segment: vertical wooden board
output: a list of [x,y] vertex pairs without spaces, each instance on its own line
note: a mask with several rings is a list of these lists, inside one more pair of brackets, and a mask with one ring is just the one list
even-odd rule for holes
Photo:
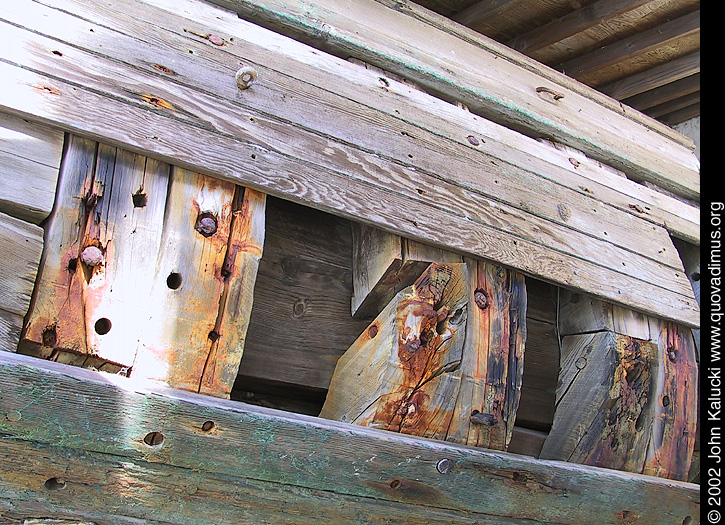
[[470,259],[465,263],[433,263],[413,285],[398,294],[338,362],[321,416],[388,430],[471,445],[504,450],[511,437],[520,390],[525,333],[525,294],[522,276],[517,274],[509,280],[508,270]]
[[5,350],[15,350],[18,344],[23,317],[27,311],[31,298],[43,246],[43,230],[37,226],[15,218],[0,212],[0,274],[0,296],[2,300],[0,304],[0,342]]
[[[87,348],[88,352],[109,361],[129,367],[133,364],[145,313],[144,303],[149,294],[156,267],[156,257],[160,246],[170,168],[167,164],[106,145],[99,145],[98,157],[94,185],[102,189],[88,218],[81,260],[88,279],[84,303]],[[84,260],[85,248],[103,253],[103,260],[96,266],[88,266]]]
[[697,434],[698,402],[698,371],[694,341],[691,330],[666,321],[653,320],[652,332],[657,333],[660,364],[657,380],[658,384],[657,395],[652,401],[655,413],[651,441],[643,471],[644,474],[680,480],[687,480]]
[[68,349],[82,352],[86,352],[86,341],[83,308],[85,278],[80,257],[85,227],[87,197],[92,186],[96,160],[97,142],[70,134],[66,154],[62,166],[55,205],[47,226],[45,245],[33,300],[23,333],[21,346]]
[[521,393],[524,348],[526,336],[526,294],[523,276],[518,273],[493,264],[467,259],[466,263],[472,273],[468,291],[468,321],[465,348],[461,365],[461,392],[458,396],[448,436],[448,440],[494,449],[505,450],[510,442]]
[[253,190],[238,188],[238,194],[243,192],[241,205],[234,208],[225,265],[222,271],[226,282],[213,335],[209,353],[202,375],[199,392],[220,397],[229,397],[240,366],[251,313],[257,272],[264,246],[266,195]]
[[28,122],[20,118],[4,113],[0,113],[0,185],[0,211],[19,218],[38,224],[48,216],[53,207],[63,147],[64,136],[63,132],[40,124]]
[[235,190],[234,185],[192,171],[174,167],[170,178],[162,238],[141,339],[132,372],[134,376],[163,381],[176,388],[198,392],[211,343],[210,336],[215,329],[219,306],[224,289],[225,279],[222,272],[229,240]]

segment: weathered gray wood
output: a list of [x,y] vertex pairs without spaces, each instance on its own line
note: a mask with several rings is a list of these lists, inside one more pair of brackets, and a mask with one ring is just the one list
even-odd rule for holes
[[[636,176],[658,179],[658,182],[696,198],[699,193],[699,170],[691,151],[683,150],[677,162],[689,175],[667,167],[649,151],[634,152],[639,146],[622,151],[620,137],[638,135],[676,150],[679,146],[657,134],[647,133],[643,125],[610,111],[602,111],[602,107],[564,87],[520,67],[502,56],[490,53],[441,31],[437,31],[429,25],[373,1],[351,4],[342,9],[324,1],[316,1],[316,15],[312,20],[299,6],[284,1],[214,0],[217,4],[236,10],[245,17],[320,43],[325,48],[361,59],[415,81],[431,92],[441,92],[449,98],[462,101],[473,111],[513,126],[527,128],[533,132],[550,136],[584,151]],[[567,95],[561,104],[542,103],[535,90],[543,84]],[[502,84],[500,78],[506,78],[510,81]],[[474,69],[468,66],[472,63],[478,64]]]
[[[63,110],[55,111],[53,115],[45,114],[43,118],[59,119],[59,114],[67,126],[79,126],[87,132],[106,135],[113,141],[128,143],[132,147],[139,148],[145,151],[153,151],[167,159],[171,154],[184,164],[200,164],[198,151],[192,157],[182,142],[191,140],[196,143],[197,139],[192,139],[191,135],[211,133],[206,140],[210,144],[215,144],[220,148],[222,142],[229,142],[224,148],[225,155],[221,157],[221,150],[214,153],[208,147],[203,154],[207,157],[203,162],[205,171],[230,178],[238,177],[247,184],[267,192],[284,195],[288,198],[297,198],[327,210],[350,216],[363,218],[384,228],[404,234],[416,240],[426,239],[430,242],[443,244],[455,249],[486,256],[513,267],[542,276],[574,287],[583,286],[590,287],[594,281],[600,284],[595,288],[611,299],[625,300],[628,304],[632,302],[644,303],[640,300],[630,300],[631,290],[639,288],[638,296],[658,297],[662,302],[678,304],[675,309],[653,305],[650,300],[646,302],[647,309],[664,310],[672,310],[677,312],[675,318],[685,322],[696,322],[695,318],[699,319],[695,312],[687,313],[691,306],[686,304],[688,299],[682,300],[679,295],[653,293],[648,282],[642,290],[642,285],[619,287],[615,290],[611,283],[602,285],[602,281],[608,281],[600,277],[586,276],[586,264],[582,265],[580,259],[576,260],[576,274],[562,273],[562,252],[551,253],[557,263],[548,265],[545,256],[535,256],[532,250],[535,245],[528,241],[513,239],[506,233],[501,240],[508,246],[494,248],[494,243],[500,243],[496,238],[502,236],[501,230],[488,230],[485,234],[489,239],[486,243],[488,247],[484,249],[480,246],[483,225],[477,221],[475,234],[470,232],[470,221],[454,215],[441,217],[437,220],[424,218],[431,210],[427,204],[423,205],[419,192],[411,194],[406,191],[406,195],[399,194],[381,193],[375,203],[370,202],[370,181],[366,182],[361,181],[356,183],[357,187],[351,186],[349,176],[359,177],[361,173],[357,164],[354,174],[349,172],[349,166],[343,169],[349,174],[344,176],[345,182],[339,180],[340,174],[332,174],[320,168],[316,168],[313,173],[306,172],[306,182],[303,195],[300,189],[281,184],[278,178],[270,179],[264,167],[253,169],[229,166],[229,152],[233,150],[239,162],[253,154],[257,161],[265,160],[268,162],[273,159],[277,172],[289,170],[290,173],[298,173],[301,167],[292,158],[282,155],[268,148],[261,150],[257,147],[238,143],[236,139],[218,132],[189,126],[189,113],[192,107],[187,107],[183,118],[172,117],[170,120],[159,111],[175,113],[174,110],[160,103],[168,98],[172,108],[185,106],[193,99],[199,99],[200,93],[190,93],[182,99],[178,99],[170,93],[163,96],[152,97],[152,110],[137,106],[138,102],[123,102],[117,98],[128,98],[128,94],[116,93],[112,101],[106,97],[103,102],[105,112],[112,104],[120,104],[119,109],[124,108],[119,117],[133,121],[137,118],[141,118],[145,121],[158,118],[167,123],[156,129],[169,129],[168,124],[175,128],[171,135],[162,134],[164,139],[150,137],[139,134],[123,132],[117,129],[111,130],[97,126],[91,121],[73,116],[73,113],[79,105],[86,109],[96,107],[100,101],[97,94],[76,88],[73,97],[95,98],[97,102],[89,100],[79,104],[78,100],[71,105],[65,103],[70,101],[70,92],[64,92],[64,96],[55,96],[49,101],[63,105]],[[32,99],[33,95],[42,97],[51,96],[53,90],[61,91],[48,85],[52,90],[32,90],[23,98],[14,97],[8,103],[12,105],[16,111],[37,112],[37,107],[44,107],[41,105],[28,106],[25,101]],[[469,235],[461,235],[455,240],[441,239],[440,234],[432,235],[433,222],[440,223],[440,219],[463,232],[469,229]],[[345,202],[338,201],[328,190],[320,190],[321,186],[314,182],[315,177],[324,179],[321,183],[337,189],[345,187]],[[581,255],[595,253],[608,258],[612,250],[583,250],[584,245],[577,242],[570,242],[568,250],[582,250]],[[626,259],[631,262],[621,266],[621,261],[613,265],[609,262],[610,267],[615,266],[625,272],[640,273],[639,262],[632,267],[631,261],[632,254],[631,251]],[[480,216],[482,202],[467,205],[468,210],[460,210],[463,217],[473,217]],[[362,200],[358,201],[358,209],[351,205],[356,199],[353,189],[362,192],[364,186],[367,197],[363,208]],[[459,207],[464,200],[464,194],[457,190],[456,195],[447,205]],[[10,67],[7,72],[12,74],[9,78],[19,80],[18,76],[36,75],[26,71],[21,72]],[[321,144],[311,145],[305,152],[320,152],[329,151],[328,147]],[[204,106],[204,111],[220,105],[219,98],[214,99]],[[392,220],[384,215],[401,214],[403,209],[407,211],[405,218],[401,217]],[[565,207],[557,212],[561,220],[569,216]],[[654,280],[667,275],[660,272],[648,272]],[[47,85],[47,81],[37,78],[29,84]],[[665,287],[678,280],[676,276],[671,279],[663,279]],[[322,164],[326,165],[336,162],[333,157],[327,156]],[[387,173],[385,176],[406,174],[396,169]],[[97,63],[97,71],[103,70],[111,64]],[[589,272],[600,273],[601,267],[589,266]],[[534,231],[529,228],[523,228],[521,233],[528,236]],[[552,239],[544,229],[536,230],[538,236],[542,234]],[[224,121],[214,117],[218,126],[224,127]],[[416,186],[403,182],[403,187],[409,187],[412,192]],[[488,213],[485,222],[491,222],[494,216]],[[286,147],[282,142],[275,142],[275,147]],[[383,174],[376,171],[374,177],[376,181]],[[508,216],[506,223],[515,220],[515,216]],[[67,48],[64,52],[70,55],[76,52]],[[405,222],[411,215],[417,217],[411,222]],[[388,211],[381,215],[381,206],[385,206]],[[621,279],[618,272],[617,282],[625,282],[627,278]],[[310,186],[319,188],[313,193],[309,191]],[[185,91],[175,84],[174,91]],[[386,200],[392,198],[401,202],[394,203]],[[83,61],[89,59],[78,56],[78,60]],[[15,87],[28,85],[25,81]],[[689,321],[683,321],[682,316],[688,317]],[[393,187],[386,183],[387,191]],[[425,206],[419,210],[413,209],[422,205]],[[109,71],[107,76],[117,76]],[[115,87],[105,86],[115,91]],[[570,264],[575,265],[574,260],[570,260]],[[342,148],[338,143],[335,148]],[[158,91],[159,85],[154,88]],[[63,81],[54,80],[55,83]],[[255,162],[255,166],[261,163]],[[478,240],[473,240],[472,236]]]
[[412,284],[432,262],[451,263],[459,263],[463,261],[462,257],[447,251],[412,241],[370,226],[353,223],[353,285],[352,312],[353,316],[362,317],[376,316],[391,299],[401,290]]
[[693,452],[697,420],[697,369],[694,346],[690,330],[672,324],[651,320],[651,338],[641,339],[605,330],[593,324],[591,333],[563,337],[556,411],[553,426],[541,452],[541,458],[557,459],[677,479],[686,481]]
[[[243,476],[253,486],[259,482],[284,484],[289,491],[321,490],[344,497],[346,505],[365,513],[359,498],[374,498],[380,502],[412,504],[425,509],[478,513],[498,518],[581,524],[596,516],[599,524],[621,523],[623,517],[635,516],[641,524],[699,522],[700,490],[696,485],[559,462],[541,461],[516,455],[459,446],[281,412],[140,383],[131,380],[0,351],[0,413],[12,416],[0,418],[0,430],[9,442],[33,442],[71,450],[68,456],[44,455],[57,465],[70,467],[55,477],[67,476],[75,484],[73,458],[101,453],[105,458],[122,456],[130,463],[195,469],[203,476]],[[163,433],[163,442],[157,446],[146,445],[143,437],[153,431]],[[201,428],[206,421],[214,422],[214,430],[205,433]],[[36,478],[25,469],[20,474]],[[71,497],[72,490],[61,495]]]
[[0,211],[33,223],[38,224],[48,216],[53,205],[64,139],[63,132],[46,126],[28,122],[20,118],[4,113],[0,113],[0,197]]
[[0,262],[0,320],[0,342],[5,350],[15,351],[18,343],[23,318],[28,308],[30,301],[43,247],[43,230],[39,227],[0,212]]
[[240,370],[239,388],[244,390],[250,378],[312,388],[324,394],[329,385],[337,360],[364,330],[372,319],[356,319],[349,316],[352,291],[352,245],[350,221],[287,201],[269,197],[266,216],[267,227],[264,254],[260,262],[253,308]]

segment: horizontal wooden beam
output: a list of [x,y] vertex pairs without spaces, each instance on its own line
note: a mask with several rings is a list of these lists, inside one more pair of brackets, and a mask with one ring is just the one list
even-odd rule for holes
[[454,14],[451,18],[457,22],[467,26],[471,26],[480,22],[500,9],[505,7],[510,4],[515,3],[513,0],[480,0],[467,8]]
[[662,86],[700,72],[700,51],[692,53],[627,77],[621,80],[605,85],[598,89],[614,98],[621,100]]
[[621,15],[644,5],[649,0],[600,0],[576,10],[508,41],[507,45],[513,49],[531,55],[533,52],[582,32],[598,24],[604,24]]
[[682,109],[692,105],[700,103],[700,91],[698,91],[655,106],[645,111],[654,118],[658,118],[668,114]]
[[[445,139],[422,124],[414,126],[368,105],[394,90],[390,111],[427,117],[440,107],[461,117],[466,112],[356,66],[320,53],[202,4],[187,4],[198,9],[194,21],[140,2],[101,11],[68,0],[65,12],[50,10],[50,18],[63,18],[63,23],[44,24],[42,15],[24,18],[29,11],[8,12],[18,24],[39,25],[32,32],[8,25],[6,29],[15,35],[6,55],[27,64],[21,68],[4,62],[6,88],[0,106],[39,119],[278,196],[297,201],[418,240],[483,257],[574,288],[583,287],[613,300],[685,323],[700,323],[696,308],[692,310],[691,290],[665,232],[638,218],[647,212],[630,204],[626,213],[616,213],[591,196],[592,179],[580,180],[577,190],[537,175],[557,168],[534,157],[511,154],[511,162],[491,157],[482,135],[458,128],[458,138],[444,134]],[[240,63],[254,63],[264,75],[258,86],[240,93],[232,78]],[[178,54],[165,50],[150,35],[155,23],[168,27],[167,36],[190,57],[177,64]],[[385,122],[385,133],[373,133],[370,125],[354,126],[349,113]],[[215,30],[237,43],[223,47],[207,40]],[[517,167],[515,159],[528,158],[540,165],[532,172]],[[105,126],[103,115],[113,114],[127,126]],[[642,237],[655,239],[663,245],[643,244],[631,234],[639,227]],[[79,75],[73,64],[84,63],[98,75]],[[23,50],[28,46],[58,51],[28,56]],[[134,40],[104,28],[109,26],[137,34]],[[344,98],[328,91],[330,85],[344,86]],[[570,160],[571,171],[556,170],[565,179],[578,169]],[[624,255],[609,239],[629,246]],[[597,274],[614,270],[617,278],[603,278]],[[39,32],[60,33],[53,40],[40,36]],[[203,151],[190,152],[190,145],[204,143]],[[586,248],[593,241],[607,245],[602,249]],[[453,238],[440,228],[440,223],[458,234]],[[591,257],[616,258],[605,263],[591,261]],[[540,198],[547,186],[554,200]],[[131,18],[127,12],[137,12],[148,21]],[[589,217],[592,204],[599,220],[592,222]],[[470,177],[474,160],[481,175]],[[66,11],[76,9],[83,18],[75,18]],[[161,62],[174,65],[173,76]],[[558,201],[564,194],[574,199],[565,203]],[[156,134],[143,133],[153,123]],[[347,107],[354,96],[364,100]],[[304,103],[314,96],[314,109]],[[74,42],[60,46],[63,37]],[[521,202],[526,187],[530,197]],[[580,228],[597,230],[586,235]],[[278,71],[260,63],[274,64]]]
[[700,90],[700,72],[676,81],[622,100],[625,103],[643,111],[656,106],[696,92]]
[[[547,136],[577,148],[598,159],[626,172],[633,179],[650,180],[691,198],[699,198],[699,166],[691,151],[672,139],[670,135],[661,135],[661,128],[604,106],[568,86],[566,82],[548,73],[521,67],[516,53],[501,51],[494,52],[456,36],[453,30],[442,30],[421,15],[422,9],[405,4],[371,0],[346,4],[343,10],[335,0],[317,0],[312,17],[307,9],[287,0],[213,0],[216,4],[235,10],[245,18],[308,41],[343,56],[353,56],[414,81],[430,92],[467,105],[473,112],[536,136]],[[565,96],[543,102],[541,87]],[[652,155],[653,151],[669,151],[666,155]],[[487,40],[481,36],[477,44]],[[621,147],[627,143],[626,153]]]
[[700,104],[699,102],[675,111],[662,116],[661,120],[671,125],[675,125],[696,117],[700,115]]
[[582,79],[594,71],[609,66],[632,56],[645,53],[690,35],[698,34],[700,29],[700,14],[698,10],[636,35],[630,38],[612,43],[558,65],[556,68],[577,79]]
[[[493,523],[537,521],[577,524],[589,522],[594,515],[601,524],[621,524],[624,516],[642,524],[679,523],[697,518],[700,507],[700,488],[696,485],[461,446],[267,409],[136,382],[129,379],[0,351],[0,431],[3,435],[0,500],[24,502],[101,513],[87,497],[89,488],[98,488],[103,502],[115,495],[124,496],[107,513],[134,513],[130,501],[144,486],[154,493],[173,490],[175,497],[151,504],[146,497],[141,497],[142,512],[150,506],[160,513],[202,505],[200,498],[222,491],[215,504],[231,509],[244,508],[272,491],[282,501],[294,501],[292,521],[305,522],[331,507],[318,499],[321,491],[333,501],[345,501],[342,511],[366,514],[368,505],[382,505],[407,518],[404,509],[423,509],[443,518],[459,513],[462,519],[479,516]],[[16,462],[19,458],[37,458],[32,470]],[[202,516],[192,523],[211,521]],[[162,521],[159,513],[148,517]]]

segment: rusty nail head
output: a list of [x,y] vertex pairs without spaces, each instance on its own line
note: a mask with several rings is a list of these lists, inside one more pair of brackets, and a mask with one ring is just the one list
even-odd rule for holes
[[480,145],[480,142],[478,138],[472,135],[469,135],[467,138],[468,141],[471,145],[478,146]]
[[452,467],[452,461],[446,458],[442,459],[437,463],[436,468],[440,474],[448,474],[450,471]]
[[476,304],[479,308],[484,309],[488,307],[488,298],[486,294],[483,290],[476,290],[474,294],[474,300]]

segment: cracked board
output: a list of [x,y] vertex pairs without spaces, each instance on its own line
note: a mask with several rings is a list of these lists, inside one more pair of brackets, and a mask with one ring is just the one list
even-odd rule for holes
[[479,261],[466,259],[464,263],[432,263],[413,284],[399,292],[340,359],[334,373],[321,417],[398,432],[482,447],[505,450],[510,440],[520,395],[526,327],[526,297],[523,277],[516,272]]
[[577,294],[565,294],[561,310],[564,335],[562,340],[561,365],[553,426],[541,452],[541,459],[554,459],[686,481],[695,444],[697,425],[697,367],[694,341],[690,329],[668,322],[635,315],[594,299],[582,297]]
[[264,238],[264,194],[87,139],[71,136],[59,184],[58,201],[48,226],[47,248],[20,349],[33,355],[82,364],[112,363],[114,370],[169,383],[175,387],[228,397],[241,357],[258,263]]

